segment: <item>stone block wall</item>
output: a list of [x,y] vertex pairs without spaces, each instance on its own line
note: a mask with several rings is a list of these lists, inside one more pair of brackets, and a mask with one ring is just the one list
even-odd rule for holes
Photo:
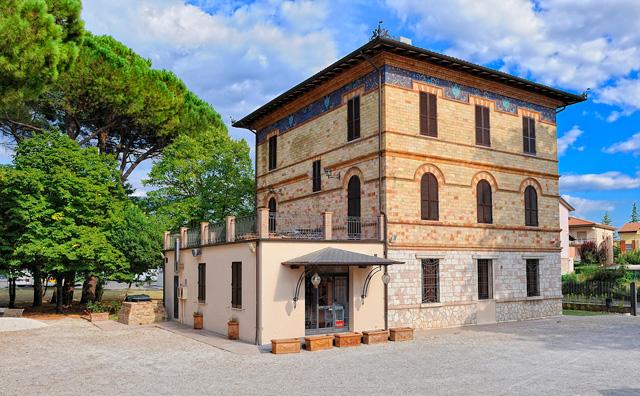
[[166,313],[162,301],[153,300],[155,301],[141,302],[124,302],[118,314],[118,321],[125,324],[138,325],[150,324],[166,320]]

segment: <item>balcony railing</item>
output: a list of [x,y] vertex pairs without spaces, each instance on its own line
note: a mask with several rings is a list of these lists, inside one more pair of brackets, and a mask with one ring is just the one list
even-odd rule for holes
[[569,244],[571,245],[569,246],[578,246],[582,245],[587,242],[596,242],[596,240],[591,238],[587,238],[589,239],[580,239],[570,240]]
[[252,216],[249,216],[237,218],[235,220],[235,230],[234,234],[235,240],[240,240],[253,239],[257,238],[256,219],[256,215]]
[[226,223],[209,223],[209,230],[208,243],[211,244],[223,243],[226,242]]
[[293,239],[320,240],[324,239],[323,221],[321,216],[287,214],[269,213],[269,238]]
[[379,217],[365,217],[349,216],[341,219],[340,218],[333,220],[332,235],[334,240],[379,240]]
[[195,228],[187,230],[186,245],[187,248],[192,248],[197,247],[201,245],[201,230],[198,228]]

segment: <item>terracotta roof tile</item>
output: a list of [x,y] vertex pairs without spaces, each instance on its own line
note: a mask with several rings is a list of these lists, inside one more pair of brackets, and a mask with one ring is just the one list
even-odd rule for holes
[[631,222],[624,224],[619,230],[619,232],[637,232],[640,228],[640,222]]

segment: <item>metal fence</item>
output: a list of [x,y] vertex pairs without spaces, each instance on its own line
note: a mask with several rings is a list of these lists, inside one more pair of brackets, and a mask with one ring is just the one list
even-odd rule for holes
[[332,230],[332,239],[337,240],[379,240],[379,217],[363,217],[349,216],[344,218],[337,217],[333,219]]
[[269,213],[269,238],[299,239],[318,240],[324,239],[322,216],[317,215],[286,213],[288,214]]
[[235,240],[243,240],[257,238],[256,225],[256,215],[241,217],[235,219]]
[[186,246],[188,248],[192,248],[197,247],[201,245],[201,233],[200,228],[193,228],[187,230],[187,234],[186,239],[187,239]]
[[226,242],[226,222],[222,223],[209,223],[209,236],[208,240],[209,244],[223,243]]
[[598,281],[587,281],[583,282],[563,282],[562,287],[563,299],[563,303],[603,305],[609,307],[628,307],[631,303],[631,293],[629,284],[620,284],[616,282]]

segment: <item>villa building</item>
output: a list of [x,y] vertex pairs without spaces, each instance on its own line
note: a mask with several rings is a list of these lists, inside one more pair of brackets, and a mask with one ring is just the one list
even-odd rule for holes
[[431,328],[510,321],[560,315],[562,307],[556,112],[585,98],[388,38],[376,38],[233,124],[256,133],[257,216],[247,219],[228,218],[225,224],[203,224],[198,228],[165,235],[166,285],[174,284],[165,295],[167,310],[183,323],[192,323],[191,313],[202,312],[206,328],[226,334],[226,321],[232,317],[240,322],[240,339],[264,344],[273,339],[328,332],[369,330],[400,326]]
[[618,231],[620,238],[620,250],[623,252],[630,252],[640,250],[640,222],[630,222],[623,225]]
[[571,251],[570,255],[574,260],[581,261],[580,248],[584,243],[589,242],[595,243],[597,248],[605,248],[607,255],[606,264],[609,265],[613,264],[613,239],[616,229],[615,227],[575,217],[569,217],[569,234]]

